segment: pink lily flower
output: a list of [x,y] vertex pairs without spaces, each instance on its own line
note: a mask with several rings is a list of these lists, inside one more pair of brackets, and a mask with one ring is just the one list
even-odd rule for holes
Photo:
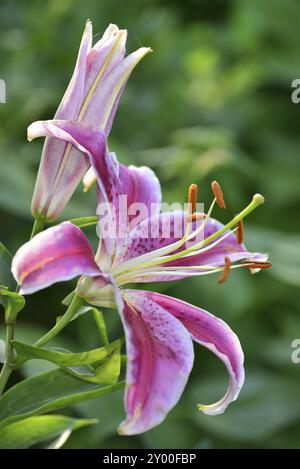
[[[122,240],[100,239],[100,245],[96,256],[83,232],[77,227],[68,222],[52,227],[39,234],[20,248],[13,259],[12,272],[20,286],[22,294],[31,294],[57,282],[81,275],[75,292],[91,304],[102,307],[117,307],[125,330],[128,361],[127,368],[125,402],[127,418],[119,427],[119,433],[129,435],[142,433],[159,424],[180,399],[193,365],[194,355],[192,341],[198,343],[210,350],[224,363],[229,375],[229,385],[225,396],[216,403],[209,405],[199,405],[199,409],[210,416],[222,413],[230,403],[236,399],[244,382],[243,352],[238,338],[226,323],[203,309],[174,298],[158,293],[124,288],[126,284],[179,279],[195,275],[204,275],[214,272],[228,272],[229,268],[242,267],[254,268],[263,267],[267,255],[249,252],[232,229],[249,213],[263,202],[263,197],[257,194],[246,208],[225,226],[211,218],[211,208],[199,226],[183,211],[168,213],[153,213],[151,218],[143,217],[135,227],[128,231]],[[35,136],[45,136],[63,139],[87,155],[96,174],[98,185],[98,200],[107,200],[117,211],[117,199],[126,194],[130,203],[141,202],[147,207],[154,203],[159,205],[161,200],[160,185],[154,173],[149,168],[123,167],[105,148],[105,134],[98,129],[76,123],[60,121],[48,121],[35,124],[33,129]],[[144,236],[144,227],[158,227],[159,237]],[[185,232],[180,238],[176,234],[176,226],[187,219]],[[167,238],[162,235],[167,218],[171,221],[171,230]],[[195,235],[204,230],[204,235],[200,242]],[[101,218],[99,223],[100,235],[104,229]]]
[[[74,73],[63,98],[55,114],[55,119],[61,119],[72,120],[98,126],[108,135],[110,131],[116,111],[126,83],[131,73],[140,60],[152,50],[143,46],[125,58],[126,30],[121,30],[115,25],[109,25],[102,38],[92,47],[92,23],[87,21],[80,46]],[[40,166],[32,201],[32,212],[35,218],[49,221],[53,221],[59,216],[85,174],[89,167],[89,160],[85,157],[73,146],[55,138],[46,138],[44,146]],[[93,177],[89,171],[89,185]]]

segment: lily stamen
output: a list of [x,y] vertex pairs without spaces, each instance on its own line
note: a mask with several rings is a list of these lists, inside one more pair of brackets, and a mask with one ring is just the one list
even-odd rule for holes
[[[183,245],[187,241],[194,238],[197,235],[204,229],[209,219],[216,200],[216,198],[214,199],[208,212],[203,222],[194,232],[190,234],[186,233],[182,239],[167,246],[139,256],[132,260],[128,261],[121,266],[117,266],[112,269],[114,275],[124,274],[129,271],[137,270],[162,264],[184,257],[189,254],[202,249],[206,245],[210,243],[237,224],[240,220],[244,218],[256,208],[260,205],[264,203],[264,197],[260,194],[255,194],[249,205],[219,230],[206,238],[202,241],[194,245],[175,254],[165,255],[160,256],[162,253],[167,254],[173,252]],[[211,244],[208,248],[209,250],[212,246]]]
[[211,184],[211,188],[214,195],[216,199],[218,206],[223,209],[226,209],[226,206],[224,198],[222,189],[220,185],[217,181],[213,181]]
[[188,193],[188,197],[189,211],[190,215],[192,215],[196,212],[197,202],[198,186],[195,184],[191,184],[189,187]]
[[186,219],[187,223],[193,222],[196,221],[203,220],[208,216],[204,213],[200,212],[195,212],[192,214],[187,215]]
[[[224,272],[224,266],[208,265],[185,266],[180,269],[178,267],[159,265],[140,270],[136,270],[132,276],[132,272],[121,275],[117,277],[117,285],[120,287],[129,283],[141,281],[141,279],[150,279],[156,276],[165,276],[174,277],[175,281],[177,276],[180,278],[188,273],[189,277],[207,275]],[[253,265],[252,262],[246,261],[241,261],[237,264],[231,264],[229,269],[250,268],[258,268],[257,264]]]
[[225,256],[224,261],[225,265],[221,275],[220,276],[217,281],[219,285],[225,282],[228,278],[230,272],[231,264],[230,258],[227,256]]
[[244,225],[243,220],[241,220],[237,223],[236,236],[237,242],[240,244],[242,244],[244,240]]
[[[230,221],[219,230],[206,238],[202,241],[190,247],[175,254],[171,255],[158,259],[150,264],[152,265],[169,262],[183,257],[195,251],[201,250],[202,252],[202,247],[210,243],[217,238],[222,234],[225,233],[238,223],[242,219],[250,213],[256,208],[264,202],[264,197],[259,194],[255,194],[250,204]],[[188,240],[192,239],[195,235],[195,233],[199,233],[205,226],[210,215],[211,210],[216,199],[214,199],[213,203],[209,212],[208,213],[206,218],[199,228],[188,237]],[[209,249],[213,246],[211,245],[207,248]]]
[[272,267],[272,263],[269,261],[248,261],[242,260],[241,263],[245,267],[252,269],[267,269]]

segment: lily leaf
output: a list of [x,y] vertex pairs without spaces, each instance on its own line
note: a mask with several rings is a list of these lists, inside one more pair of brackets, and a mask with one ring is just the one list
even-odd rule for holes
[[[11,265],[12,257],[10,253],[2,243],[0,241],[0,285],[4,285],[5,287],[9,289],[14,290],[16,285],[13,277],[11,271]],[[7,303],[7,298],[3,298],[0,294],[0,304],[2,304],[5,308]]]
[[63,408],[84,401],[98,397],[103,395],[123,388],[125,383],[121,382],[111,385],[101,385],[93,383],[89,383],[75,377],[61,369],[56,369],[26,379],[11,388],[4,394],[0,397],[0,428],[14,422],[22,420],[26,418]]
[[2,284],[8,287],[9,288],[14,289],[15,287],[15,282],[11,272],[11,266],[12,256],[11,254],[1,242],[0,243],[0,284]]
[[122,343],[118,340],[103,347],[84,352],[77,353],[73,353],[65,351],[56,351],[48,349],[44,349],[28,345],[17,341],[12,341],[17,354],[17,358],[16,365],[19,366],[25,362],[32,359],[40,359],[49,361],[63,368],[67,371],[84,380],[100,384],[112,384],[117,381],[120,373],[121,359],[120,351]]
[[88,351],[76,353],[56,351],[50,349],[46,349],[33,346],[17,341],[13,341],[14,348],[17,352],[17,365],[20,365],[26,361],[32,359],[42,359],[50,361],[59,366],[65,367],[89,364],[92,364],[105,358],[115,350],[120,348],[120,340],[117,340],[106,346]]
[[69,306],[71,303],[75,294],[75,291],[70,292],[64,299],[63,299],[61,303],[66,306]]
[[97,423],[97,420],[83,419],[75,419],[58,415],[46,415],[42,416],[32,417],[8,425],[1,429],[0,430],[0,449],[24,449],[54,438],[57,440],[51,446],[51,448],[56,449],[60,448],[67,440],[73,431],[91,424]]
[[0,300],[2,297],[2,303],[5,308],[7,307],[10,302],[10,306],[11,316],[14,317],[24,308],[25,304],[25,300],[23,296],[18,293],[14,292],[8,290],[6,286],[4,286],[0,285]]

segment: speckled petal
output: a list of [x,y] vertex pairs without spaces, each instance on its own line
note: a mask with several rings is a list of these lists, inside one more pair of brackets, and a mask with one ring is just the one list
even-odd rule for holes
[[168,413],[177,403],[186,385],[193,363],[194,356],[192,343],[189,333],[181,323],[158,304],[136,291],[126,290],[124,294],[124,305],[119,305],[119,309],[124,325],[128,360],[127,367],[127,386],[125,396],[125,403],[127,418],[119,427],[119,434],[130,435],[142,433],[161,423]]
[[243,368],[244,357],[242,349],[238,338],[225,322],[202,309],[198,308],[183,301],[160,294],[141,290],[138,294],[154,302],[181,322],[190,333],[193,339],[214,353],[224,364],[227,369],[230,379],[228,389],[224,397],[219,401],[211,405],[199,405],[199,409],[209,415],[216,415],[224,412],[228,405],[237,398],[244,382],[244,366]]

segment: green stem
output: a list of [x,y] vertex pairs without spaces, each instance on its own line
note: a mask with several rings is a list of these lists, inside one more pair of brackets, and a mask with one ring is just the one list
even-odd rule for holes
[[12,366],[13,360],[13,348],[11,342],[13,340],[14,336],[14,324],[7,323],[7,327],[6,331],[5,354],[5,362],[2,368],[0,375],[0,395],[2,394],[4,390],[11,373],[13,370]]
[[31,239],[37,234],[43,230],[45,223],[43,220],[36,218],[34,222],[30,238]]
[[93,318],[96,324],[101,341],[101,345],[105,346],[109,344],[109,340],[105,323],[104,318],[102,311],[97,309],[98,308],[93,308],[92,311]]
[[84,300],[82,298],[75,294],[70,305],[65,313],[58,321],[55,326],[36,342],[33,346],[39,347],[45,344],[54,338],[73,318],[79,309],[82,305]]
[[89,216],[91,217],[84,217],[76,218],[68,220],[71,223],[81,228],[83,228],[95,225],[98,223],[98,217],[94,216]]
[[[13,370],[14,354],[14,350],[11,342],[14,338],[14,329],[15,321],[11,317],[11,305],[9,301],[5,312],[6,330],[5,353],[5,362],[1,370],[0,377],[0,395],[2,394],[5,388],[9,378]],[[32,230],[30,238],[31,239],[38,233],[43,230],[45,222],[40,219],[35,219]],[[19,290],[19,286],[16,287],[16,292],[20,291]]]

